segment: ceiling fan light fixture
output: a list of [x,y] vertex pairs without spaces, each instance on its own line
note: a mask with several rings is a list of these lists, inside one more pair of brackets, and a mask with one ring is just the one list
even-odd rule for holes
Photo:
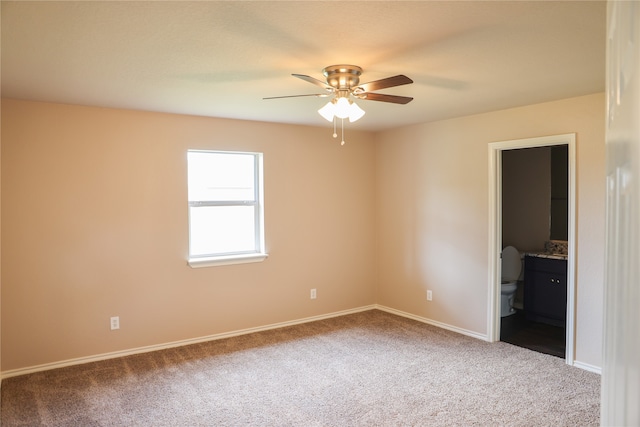
[[351,108],[351,104],[349,99],[345,97],[339,97],[336,102],[335,109],[334,113],[336,117],[343,119],[348,118],[350,114]]
[[348,118],[350,122],[354,122],[365,116],[365,111],[360,108],[357,104],[345,97],[338,97],[330,101],[317,111],[325,119],[331,123],[335,117],[343,119]]
[[332,100],[328,102],[328,103],[318,110],[318,113],[325,119],[330,122],[334,121],[335,109],[335,105]]
[[414,83],[411,79],[404,75],[398,75],[366,83],[360,84],[359,78],[363,70],[359,66],[349,65],[334,65],[323,68],[324,82],[308,75],[296,74],[291,75],[325,89],[325,93],[269,97],[262,99],[289,98],[307,96],[324,97],[333,95],[333,99],[317,111],[326,120],[333,123],[333,138],[337,137],[337,118],[341,118],[342,138],[341,145],[344,145],[344,119],[348,118],[350,122],[354,122],[365,116],[365,111],[352,101],[351,97],[362,99],[399,104],[406,104],[414,98],[408,97],[378,93],[372,91]]
[[352,102],[350,106],[349,116],[349,120],[350,122],[354,122],[358,120],[365,115],[365,111],[360,108],[355,102]]

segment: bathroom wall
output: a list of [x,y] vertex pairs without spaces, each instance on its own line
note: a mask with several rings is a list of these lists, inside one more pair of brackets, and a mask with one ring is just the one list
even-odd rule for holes
[[513,246],[522,252],[543,250],[545,241],[549,239],[551,199],[551,147],[537,147],[531,148],[502,151],[502,247]]

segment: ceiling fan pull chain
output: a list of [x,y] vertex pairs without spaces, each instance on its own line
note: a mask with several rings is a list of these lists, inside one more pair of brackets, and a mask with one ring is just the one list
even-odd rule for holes
[[341,126],[342,138],[341,145],[343,146],[345,144],[344,137],[344,119],[341,119]]
[[337,138],[336,125],[336,118],[334,115],[333,120],[333,138]]

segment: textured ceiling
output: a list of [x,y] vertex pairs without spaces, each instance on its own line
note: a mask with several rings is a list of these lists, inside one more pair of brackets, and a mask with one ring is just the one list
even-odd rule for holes
[[361,83],[403,73],[414,80],[414,84],[380,91],[415,98],[410,104],[400,105],[369,101],[357,101],[367,114],[350,128],[377,130],[525,105],[604,91],[606,3],[601,1],[502,1],[346,2],[342,1],[174,2],[2,1],[1,35],[2,51],[2,97],[277,122],[329,126],[316,112],[327,100],[313,97],[267,100],[262,97],[318,93],[317,87],[294,77],[290,73],[306,74],[322,80],[321,71],[325,66],[342,63],[360,65],[364,70]]

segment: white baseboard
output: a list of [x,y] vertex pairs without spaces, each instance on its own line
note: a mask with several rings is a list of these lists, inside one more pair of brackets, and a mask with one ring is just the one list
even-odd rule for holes
[[[5,371],[0,374],[1,379],[54,369],[121,357],[183,346],[227,338],[263,331],[275,329],[362,312],[376,309],[431,325],[485,341],[489,341],[487,335],[464,329],[395,309],[381,305],[374,304],[357,308],[289,321],[271,324],[263,326],[216,334],[195,338],[148,346],[85,357],[70,359],[62,361]],[[574,360],[573,366],[592,372],[601,374],[601,368]]]
[[70,359],[62,361],[5,371],[0,374],[1,379],[54,369],[93,362],[166,349],[232,337],[306,323],[325,319],[342,316],[375,309],[376,305],[371,305],[352,309],[299,319],[291,321],[283,322],[257,327],[183,340],[125,350],[78,358]]
[[393,314],[411,319],[435,326],[444,329],[448,330],[478,339],[485,341],[490,341],[487,335],[468,330],[430,319],[419,316],[399,310],[384,306],[380,305],[376,305],[375,308]]
[[601,375],[602,374],[601,370],[602,371],[601,367],[599,367],[581,362],[577,361],[574,361],[572,365],[572,366]]
[[[388,307],[379,305],[376,305],[375,308],[393,314],[415,320],[455,332],[485,341],[489,341],[488,336],[464,329],[453,326],[409,313]],[[577,361],[575,361],[569,365],[594,373],[601,374],[601,368],[593,365]]]

